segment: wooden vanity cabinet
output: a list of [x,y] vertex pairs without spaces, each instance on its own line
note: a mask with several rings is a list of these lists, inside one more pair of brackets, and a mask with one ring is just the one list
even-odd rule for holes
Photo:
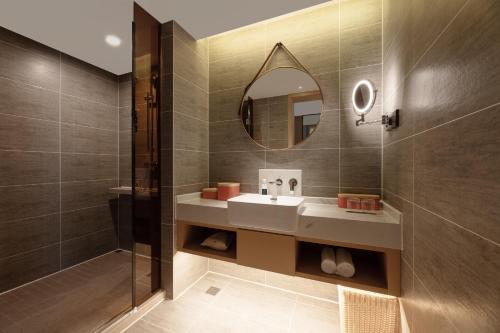
[[295,275],[296,253],[296,242],[294,236],[247,230],[238,228],[237,235],[238,240],[237,245],[237,264],[274,272],[291,275]]

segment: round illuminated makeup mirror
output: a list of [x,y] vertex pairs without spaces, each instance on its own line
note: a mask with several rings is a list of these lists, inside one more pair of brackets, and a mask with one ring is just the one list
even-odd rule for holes
[[354,86],[352,94],[352,101],[354,112],[359,116],[364,116],[370,112],[375,102],[376,98],[377,91],[372,83],[368,80],[361,80]]

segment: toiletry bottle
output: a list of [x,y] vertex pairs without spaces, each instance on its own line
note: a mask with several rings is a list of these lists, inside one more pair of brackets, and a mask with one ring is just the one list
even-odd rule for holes
[[262,179],[261,194],[263,195],[267,195],[268,193],[267,183],[267,179]]

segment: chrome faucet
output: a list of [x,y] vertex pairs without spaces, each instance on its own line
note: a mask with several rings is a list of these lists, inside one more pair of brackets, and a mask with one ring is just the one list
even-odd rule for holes
[[281,186],[283,183],[282,179],[279,178],[274,181],[270,181],[269,184],[272,185],[270,190],[271,194],[271,200],[277,200],[278,185],[279,186]]

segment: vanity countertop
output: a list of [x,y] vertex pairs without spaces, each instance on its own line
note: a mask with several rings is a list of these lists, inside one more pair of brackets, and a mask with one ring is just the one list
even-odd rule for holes
[[[306,197],[303,206],[300,211],[298,229],[292,234],[298,237],[321,239],[331,241],[361,244],[363,245],[396,249],[401,249],[401,230],[402,214],[384,202],[384,210],[367,212],[338,208],[336,198],[314,198]],[[227,202],[201,198],[201,194],[199,192],[177,196],[176,219],[186,221],[205,223],[216,225],[229,225],[227,210]]]

